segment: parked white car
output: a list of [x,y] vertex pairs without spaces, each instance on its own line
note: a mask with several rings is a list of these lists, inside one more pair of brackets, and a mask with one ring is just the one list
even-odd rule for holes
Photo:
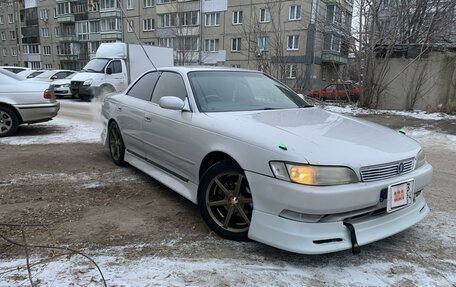
[[63,79],[55,80],[53,81],[54,91],[56,98],[60,98],[69,97],[74,98],[74,97],[71,92],[70,88],[71,80],[78,73],[74,73],[70,75]]
[[56,100],[52,88],[48,83],[44,83],[28,81],[23,80],[15,74],[0,68],[0,137],[13,135],[16,131],[19,125],[48,121],[57,115],[60,105]]
[[102,139],[116,164],[128,163],[155,178],[199,206],[203,219],[218,234],[226,238],[237,240],[253,239],[275,247],[298,253],[315,254],[332,252],[351,248],[355,254],[360,246],[390,236],[410,227],[424,218],[429,211],[422,191],[431,181],[432,167],[426,162],[423,151],[417,142],[403,134],[369,122],[329,112],[310,105],[286,86],[261,72],[235,69],[192,67],[171,67],[145,73],[122,93],[105,98],[102,109],[104,124]]
[[0,69],[4,69],[11,72],[16,74],[23,71],[30,70],[30,68],[25,67],[9,66],[0,66]]
[[51,82],[56,80],[63,79],[67,77],[76,73],[78,73],[76,71],[68,70],[48,70],[34,77],[33,80],[40,81],[46,81]]
[[29,79],[33,78],[46,71],[47,70],[33,70],[29,69],[31,70],[25,70],[18,73],[16,74],[19,76],[24,79]]

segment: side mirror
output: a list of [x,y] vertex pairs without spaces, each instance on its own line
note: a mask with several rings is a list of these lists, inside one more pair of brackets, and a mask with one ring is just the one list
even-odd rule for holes
[[53,80],[57,79],[57,76],[55,75],[53,76],[49,79]]
[[112,68],[108,67],[107,69],[106,67],[106,74],[111,75],[112,73]]
[[159,99],[159,105],[161,108],[173,110],[178,110],[182,111],[185,105],[184,101],[179,98],[175,96],[165,96]]
[[304,100],[304,95],[300,93],[296,94],[302,99]]

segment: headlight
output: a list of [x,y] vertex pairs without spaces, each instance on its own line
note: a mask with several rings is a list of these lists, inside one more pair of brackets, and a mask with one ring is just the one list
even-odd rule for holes
[[70,87],[70,84],[68,83],[69,84],[64,84],[60,86],[64,88],[66,87]]
[[89,80],[85,80],[83,83],[83,85],[91,85],[93,81],[92,79],[87,79]]
[[426,160],[425,155],[423,150],[421,149],[418,153],[416,157],[416,165],[415,169],[416,169],[422,166],[426,163]]
[[306,185],[323,186],[346,184],[358,182],[358,178],[353,170],[347,167],[319,166],[307,165],[291,164],[280,162],[270,162],[271,168],[276,178]]

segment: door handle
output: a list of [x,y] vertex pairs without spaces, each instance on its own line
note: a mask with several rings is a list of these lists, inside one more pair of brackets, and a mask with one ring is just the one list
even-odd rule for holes
[[119,112],[122,111],[122,107],[118,106],[117,105],[117,109]]
[[145,115],[144,118],[145,121],[150,122],[151,120],[151,116],[147,115]]

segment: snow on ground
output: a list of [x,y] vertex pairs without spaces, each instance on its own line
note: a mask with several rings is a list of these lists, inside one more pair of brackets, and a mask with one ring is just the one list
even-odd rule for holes
[[54,144],[74,142],[91,143],[102,142],[100,137],[102,128],[100,123],[79,121],[77,120],[57,117],[48,122],[34,124],[30,125],[20,126],[16,135],[10,137],[0,138],[0,144],[18,145],[39,144]]
[[427,147],[435,147],[444,148],[456,151],[456,135],[451,135],[437,132],[429,130],[424,128],[404,127],[403,130],[405,131],[406,135],[414,139],[419,142],[422,146]]
[[[449,268],[441,269],[417,265],[401,259],[396,259],[389,261],[382,258],[365,260],[360,264],[353,260],[343,263],[344,258],[336,257],[325,263],[307,262],[302,262],[291,260],[279,260],[275,262],[258,255],[253,261],[250,254],[246,254],[245,259],[228,259],[168,257],[150,256],[137,259],[128,259],[126,252],[131,252],[132,247],[140,249],[145,246],[128,246],[92,252],[88,254],[98,264],[102,271],[108,286],[393,286],[451,286],[451,282],[456,282],[455,261],[446,259],[440,262]],[[40,286],[101,286],[101,277],[94,265],[84,258],[78,255],[47,262],[45,258],[31,258],[33,279],[41,282]],[[0,261],[0,287],[29,284],[23,258],[9,261]],[[45,263],[33,265],[41,259]],[[391,274],[391,269],[396,271]]]
[[405,116],[425,120],[441,120],[445,119],[450,120],[456,120],[456,115],[450,115],[443,113],[428,113],[424,111],[417,110],[411,111],[384,110],[377,109],[373,109],[359,108],[353,105],[338,106],[334,105],[326,105],[321,107],[328,111],[339,113],[358,115],[381,114],[392,115]]

